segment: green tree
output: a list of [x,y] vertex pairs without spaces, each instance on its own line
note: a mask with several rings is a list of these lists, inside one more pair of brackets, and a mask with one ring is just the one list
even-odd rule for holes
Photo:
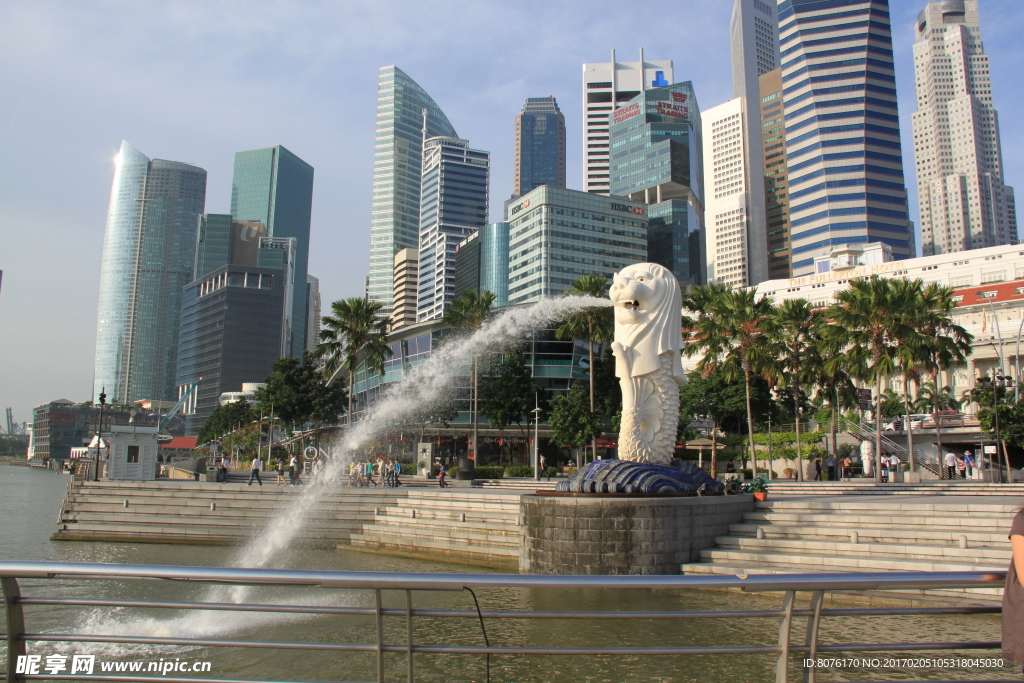
[[[613,338],[613,312],[611,308],[602,306],[583,308],[571,314],[556,330],[556,338],[566,340],[582,339],[588,343],[589,404],[591,412],[595,413],[595,382],[594,371],[595,367],[594,348],[595,344],[609,344]],[[563,296],[583,296],[606,299],[609,285],[605,276],[592,274],[577,278],[569,289],[564,292]],[[592,442],[592,458],[596,461],[596,435]]]
[[[768,365],[774,373],[774,380],[779,387],[789,390],[792,395],[795,425],[795,441],[800,443],[800,427],[802,388],[813,385],[821,365],[820,349],[822,345],[820,335],[822,316],[812,308],[811,303],[804,299],[795,299],[782,302],[774,311],[774,335],[772,352],[776,362]],[[803,478],[802,466],[798,470],[797,481]]]
[[757,298],[754,289],[726,290],[716,285],[695,287],[683,297],[683,307],[696,315],[692,326],[693,330],[690,342],[683,351],[689,356],[703,354],[696,367],[705,377],[720,369],[728,381],[743,377],[746,395],[748,436],[754,476],[758,474],[753,438],[754,430],[754,414],[751,403],[751,386],[755,377],[773,377],[775,357],[772,353],[772,341],[776,335],[775,308],[770,299],[765,297]]
[[[911,287],[894,287],[892,279],[873,276],[869,279],[850,280],[849,288],[835,294],[836,302],[827,313],[834,323],[826,328],[824,334],[834,350],[845,350],[849,373],[862,380],[873,380],[876,387],[876,395],[881,397],[884,379],[896,373],[899,348],[910,340],[912,344],[917,332],[907,321],[915,305]],[[882,410],[876,410],[876,456],[882,453]],[[881,468],[874,467],[875,481],[881,481]]]
[[214,440],[234,430],[250,424],[259,418],[259,415],[245,399],[216,407],[200,429],[198,433],[197,443],[204,444]]
[[[995,439],[1002,452],[1002,466],[1006,471],[1004,476],[1009,477],[1009,466],[1006,445],[1010,443],[1024,448],[1024,402],[1018,403],[1014,401],[1015,386],[1000,387],[989,377],[981,377],[976,380],[975,387],[965,394],[972,401],[979,405],[978,416],[981,427],[989,437]],[[998,440],[996,437],[996,416],[998,410]],[[997,460],[996,467],[1001,467]]]
[[576,449],[583,448],[595,439],[599,428],[598,420],[589,407],[589,402],[586,392],[580,388],[579,383],[575,383],[567,394],[558,396],[551,402],[552,410],[549,422],[552,432],[552,443],[557,444],[564,444]]
[[256,397],[261,411],[268,415],[274,415],[289,425],[300,425],[310,422],[320,424],[336,422],[345,409],[346,393],[342,385],[330,385],[322,371],[316,367],[312,356],[307,350],[301,360],[294,358],[278,358],[266,382],[266,386],[259,389]]
[[331,381],[339,370],[344,368],[348,374],[348,411],[350,426],[353,419],[353,404],[355,377],[361,360],[365,361],[368,371],[383,375],[385,359],[394,354],[387,343],[387,331],[391,320],[382,315],[382,304],[376,301],[368,301],[362,298],[350,298],[333,302],[331,309],[331,314],[322,318],[323,329],[318,333],[320,341],[313,356],[323,362],[323,374]]
[[521,433],[526,436],[533,409],[544,392],[537,384],[533,378],[522,351],[516,349],[495,358],[484,374],[480,390],[480,413],[487,418],[491,426],[501,431],[513,424],[517,425]]
[[[480,293],[475,290],[466,290],[453,300],[443,315],[443,322],[464,334],[472,334],[481,328],[489,316],[496,295],[488,290]],[[472,386],[471,403],[472,433],[472,449],[474,460],[478,450],[478,355],[474,354],[472,360],[472,371],[471,382]]]

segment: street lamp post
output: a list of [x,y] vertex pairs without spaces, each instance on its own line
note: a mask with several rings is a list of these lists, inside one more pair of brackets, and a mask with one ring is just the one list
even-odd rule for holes
[[1001,368],[993,370],[993,375],[990,380],[993,391],[993,406],[996,455],[995,460],[996,467],[1002,469],[1005,474],[1005,482],[1010,483],[1010,469],[1008,461],[1008,456],[1001,443],[999,424],[1000,390],[1006,387],[1011,378],[1004,376]]
[[101,388],[101,393],[99,394],[100,412],[97,436],[97,448],[94,475],[94,481],[99,482],[100,454],[102,447],[102,434],[103,414],[106,401],[105,386]]
[[534,448],[533,459],[535,474],[535,480],[539,481],[540,477],[539,460],[539,422],[541,411],[539,407],[539,395],[535,393],[535,409],[531,411],[534,415],[535,421]]

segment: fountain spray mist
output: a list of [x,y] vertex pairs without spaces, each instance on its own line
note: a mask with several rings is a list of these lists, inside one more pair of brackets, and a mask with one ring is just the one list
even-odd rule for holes
[[431,355],[424,363],[413,368],[389,390],[388,394],[371,409],[368,416],[351,427],[335,446],[342,454],[333,456],[319,477],[304,489],[295,502],[280,513],[240,551],[233,564],[240,567],[264,567],[289,548],[324,496],[333,489],[331,482],[339,481],[348,464],[358,455],[359,450],[373,444],[383,433],[416,415],[450,391],[457,376],[456,369],[485,351],[503,347],[521,341],[535,330],[581,308],[612,306],[612,301],[591,297],[574,296],[546,299],[533,305],[507,309],[484,324],[481,329],[467,337],[454,339],[432,350]]

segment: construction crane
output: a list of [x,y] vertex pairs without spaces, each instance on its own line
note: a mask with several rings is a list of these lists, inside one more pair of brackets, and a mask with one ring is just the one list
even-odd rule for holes
[[13,412],[11,407],[6,407],[6,430],[5,434],[10,436],[21,435],[26,435],[26,423],[15,423],[13,417]]
[[202,376],[199,379],[190,385],[187,390],[183,392],[177,404],[161,418],[158,427],[158,439],[164,438],[169,439],[170,435],[166,433],[166,429],[169,422],[178,412],[190,397],[196,390],[202,380]]

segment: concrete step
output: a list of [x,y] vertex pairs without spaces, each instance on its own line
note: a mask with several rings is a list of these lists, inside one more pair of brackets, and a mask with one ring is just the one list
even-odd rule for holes
[[976,546],[1007,545],[1006,533],[1002,532],[971,531],[957,528],[945,529],[930,526],[926,529],[902,527],[897,529],[890,525],[874,525],[860,524],[855,527],[851,527],[838,520],[830,525],[797,525],[754,523],[742,523],[730,525],[730,534],[739,537],[756,537],[758,528],[762,530],[766,538],[788,538],[814,540],[848,540],[852,531],[856,531],[862,541],[880,540],[884,542],[899,540],[910,542],[945,543],[959,544],[960,536],[966,536],[970,547]]
[[700,551],[701,560],[720,564],[744,566],[748,564],[759,566],[771,565],[794,566],[803,566],[808,571],[828,571],[832,572],[867,571],[1005,571],[1007,563],[990,561],[976,562],[962,562],[940,559],[933,560],[820,554],[763,550],[753,551],[715,548]]
[[716,538],[716,550],[738,550],[758,553],[767,552],[790,552],[811,555],[816,555],[902,559],[971,563],[978,562],[1007,564],[1011,556],[1009,545],[1004,543],[1001,547],[977,547],[964,549],[949,544],[939,545],[919,543],[912,544],[899,542],[871,543],[830,542],[798,539],[762,539],[727,536]]
[[372,525],[364,524],[361,528],[361,533],[370,534],[396,535],[406,539],[428,539],[449,537],[459,539],[474,539],[482,542],[491,541],[498,543],[510,542],[519,545],[519,532],[518,527],[511,527],[488,529],[472,529],[454,525],[446,526],[431,525],[399,526],[386,523],[376,520]]
[[814,525],[831,526],[853,529],[862,524],[880,528],[889,527],[896,529],[905,528],[934,528],[942,530],[964,529],[968,530],[987,529],[1008,529],[1014,515],[1002,514],[997,516],[981,515],[966,517],[929,515],[909,511],[905,514],[895,514],[888,512],[874,514],[854,513],[788,513],[756,511],[744,514],[744,522],[794,526]]
[[477,543],[470,539],[451,539],[447,538],[425,539],[412,539],[372,533],[356,533],[349,538],[350,545],[356,547],[370,547],[400,549],[409,549],[421,552],[426,549],[437,549],[447,551],[447,555],[467,552],[518,558],[519,544],[487,543]]

